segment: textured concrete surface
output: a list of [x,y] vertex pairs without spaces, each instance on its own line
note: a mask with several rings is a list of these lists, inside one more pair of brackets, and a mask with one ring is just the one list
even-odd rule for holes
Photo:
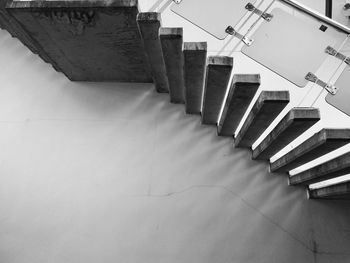
[[185,103],[185,94],[184,71],[184,58],[182,49],[183,43],[183,28],[160,28],[159,34],[161,41],[163,55],[166,67],[169,85],[170,99],[171,103]]
[[350,200],[350,182],[346,182],[334,185],[318,189],[310,190],[308,192],[309,198],[314,199],[320,199],[341,200]]
[[186,113],[191,114],[200,114],[201,112],[205,76],[207,55],[207,42],[185,42],[183,50],[184,56],[184,63],[185,85],[185,103]]
[[[16,37],[18,39],[33,52],[33,53],[38,54],[38,47],[36,43],[30,35],[26,32],[18,21],[13,17],[10,14],[6,8],[6,3],[9,1],[4,0],[0,0],[0,28],[7,30],[11,35],[12,37]],[[46,62],[50,61],[50,58],[45,54],[40,54],[41,58]]]
[[51,1],[32,1],[26,2],[20,1],[10,2],[7,11],[17,20],[36,43],[37,51],[42,57],[48,57],[56,69],[63,72],[69,79],[77,81],[108,81],[131,82],[152,82],[149,68],[136,22],[138,11],[137,1],[120,1],[114,0],[93,2],[85,1],[67,1],[63,2]]
[[293,108],[286,115],[263,140],[253,151],[253,159],[262,160],[266,160],[270,158],[279,151],[286,146],[291,142],[302,134],[308,129],[320,120],[320,113],[318,109],[312,108]]
[[288,91],[262,91],[257,100],[253,106],[242,127],[235,138],[235,147],[251,147],[253,144],[270,125],[275,119],[282,111],[286,107],[290,100],[290,96]]
[[225,95],[228,88],[228,85],[233,67],[233,58],[225,56],[212,56],[208,57],[205,81],[203,102],[202,109],[202,124],[213,125],[217,124],[220,111],[221,107],[224,102]]
[[243,116],[255,95],[260,85],[260,75],[241,74],[239,75],[234,75],[231,86],[224,106],[223,113],[218,125],[218,135],[223,136],[233,136]]
[[325,180],[332,179],[336,177],[345,175],[350,173],[350,154],[349,152],[340,156],[328,161],[309,169],[305,171],[289,177],[289,181],[290,185],[308,185],[319,182]]
[[146,13],[139,13],[137,17],[137,21],[138,25],[140,31],[146,54],[149,64],[151,68],[151,73],[155,84],[156,90],[160,93],[169,93],[169,86],[165,63],[164,61],[161,44],[159,36],[159,30],[161,26],[161,14],[154,12],[148,12]]
[[7,263],[65,262],[70,263],[122,262],[127,263],[162,262],[220,263],[237,262],[269,263],[274,262],[297,263],[348,263],[350,259],[350,202],[306,200],[305,188],[287,187],[286,178],[269,174],[267,162],[251,161],[249,150],[233,148],[231,138],[217,137],[215,127],[200,125],[200,117],[184,114],[184,106],[169,104],[168,95],[155,93],[153,85],[110,83],[80,83],[68,81],[63,75],[51,70],[45,63],[4,31],[0,31],[0,161],[0,261]]
[[270,164],[270,168],[272,172],[286,172],[311,161],[335,150],[349,143],[350,141],[350,129],[323,129],[311,137],[289,152],[277,160]]

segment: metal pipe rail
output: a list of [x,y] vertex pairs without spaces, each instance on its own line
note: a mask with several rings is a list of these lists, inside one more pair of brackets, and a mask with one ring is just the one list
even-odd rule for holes
[[350,34],[350,28],[347,27],[327,17],[316,11],[311,10],[306,6],[300,3],[293,0],[279,0],[279,1],[284,3],[297,9],[302,12],[307,14],[331,26],[337,29],[342,32],[347,33],[345,34]]

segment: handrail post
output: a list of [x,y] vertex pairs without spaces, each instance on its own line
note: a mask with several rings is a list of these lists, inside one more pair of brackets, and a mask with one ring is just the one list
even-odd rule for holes
[[331,0],[326,0],[325,9],[325,15],[330,18],[332,18],[332,13],[333,1]]

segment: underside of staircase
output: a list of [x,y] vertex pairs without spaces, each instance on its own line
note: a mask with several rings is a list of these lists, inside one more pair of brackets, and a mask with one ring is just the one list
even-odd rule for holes
[[[8,31],[12,36],[17,38],[33,52],[71,80],[80,81],[154,82],[157,93],[169,93],[171,103],[184,104],[187,114],[200,114],[202,125],[216,125],[218,136],[226,136],[234,138],[234,147],[251,148],[257,140],[290,103],[290,95],[288,91],[258,91],[262,80],[259,74],[234,74],[234,61],[232,57],[220,56],[207,56],[207,42],[183,42],[183,28],[162,28],[161,13],[139,13],[137,1],[117,0],[107,2],[103,1],[10,1],[0,0],[0,27]],[[319,109],[309,108],[291,107],[287,113],[252,151],[252,160],[268,160],[319,121],[321,117]],[[331,152],[350,142],[350,129],[323,129],[269,165],[272,172],[282,176],[295,168]],[[350,154],[346,153],[341,156],[300,173],[289,177],[289,184],[306,187],[309,198],[318,199],[350,199],[350,183],[343,183],[318,189],[310,190],[309,186],[314,183],[338,177],[350,173]]]

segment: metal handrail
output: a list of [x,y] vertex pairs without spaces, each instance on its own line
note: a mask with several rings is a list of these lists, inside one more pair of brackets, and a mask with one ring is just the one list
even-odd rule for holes
[[302,12],[307,14],[331,26],[347,34],[350,34],[350,28],[343,25],[331,19],[316,11],[310,9],[306,6],[296,1],[292,0],[278,0],[285,3],[297,9]]

